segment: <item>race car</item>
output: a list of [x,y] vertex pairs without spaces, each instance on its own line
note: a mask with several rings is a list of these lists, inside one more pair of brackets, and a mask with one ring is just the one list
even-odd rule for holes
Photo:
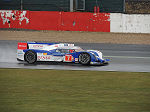
[[46,61],[53,62],[51,61],[60,62],[66,62],[79,63],[83,65],[96,65],[109,63],[107,62],[110,60],[106,59],[106,61],[103,57],[101,52],[97,50],[84,50],[78,46],[73,45],[75,44],[61,43],[47,43],[29,42],[20,42],[18,43],[17,56],[17,60],[20,61],[26,61],[27,63],[32,64],[39,61]]

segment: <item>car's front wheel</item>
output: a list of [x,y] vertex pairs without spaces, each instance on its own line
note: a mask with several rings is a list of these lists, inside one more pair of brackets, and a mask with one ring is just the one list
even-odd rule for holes
[[31,51],[27,51],[24,56],[25,60],[26,61],[31,64],[36,62],[37,60],[37,54],[33,51],[29,50]]
[[87,53],[81,53],[79,56],[79,63],[83,64],[84,65],[89,65],[91,60],[91,56]]

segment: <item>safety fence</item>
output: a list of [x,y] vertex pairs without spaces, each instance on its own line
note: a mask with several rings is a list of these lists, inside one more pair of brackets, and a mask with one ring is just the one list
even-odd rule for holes
[[100,7],[100,11],[103,12],[115,13],[118,12],[123,13],[124,11],[124,0],[0,0],[0,10],[22,10],[39,11],[71,11],[70,8],[73,8],[74,11],[89,12],[93,12],[93,10],[94,6],[98,6]]

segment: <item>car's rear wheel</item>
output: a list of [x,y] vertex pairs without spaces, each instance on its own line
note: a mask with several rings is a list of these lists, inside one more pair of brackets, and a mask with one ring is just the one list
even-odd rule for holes
[[24,56],[25,60],[26,61],[31,64],[36,62],[37,60],[37,54],[33,51],[29,50],[31,51],[27,51]]
[[83,64],[84,65],[89,65],[91,60],[91,56],[87,53],[81,53],[79,56],[79,63]]

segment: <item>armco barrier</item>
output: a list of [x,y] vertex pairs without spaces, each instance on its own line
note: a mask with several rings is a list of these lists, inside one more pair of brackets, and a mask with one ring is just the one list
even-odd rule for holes
[[108,13],[97,13],[79,12],[62,12],[44,11],[20,11],[14,10],[16,11],[10,10],[0,10],[0,28],[21,28],[25,29],[44,30],[53,30],[72,31],[86,31],[105,32],[110,32],[110,14]]

